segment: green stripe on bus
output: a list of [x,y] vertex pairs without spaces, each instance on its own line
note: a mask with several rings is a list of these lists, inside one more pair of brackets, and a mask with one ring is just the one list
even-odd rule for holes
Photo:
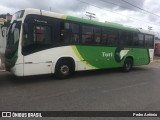
[[[72,48],[79,59],[82,61],[87,65],[89,64],[89,65],[98,69],[105,68],[111,68],[122,67],[127,56],[128,57],[132,57],[134,62],[134,65],[144,65],[149,63],[149,57],[148,50],[144,48],[122,48],[114,47],[96,46],[82,46],[76,45],[78,46],[73,46]],[[84,62],[85,61],[87,62]]]
[[81,50],[78,50],[76,46],[72,46],[72,48],[74,52],[80,61],[81,61],[87,66],[91,67],[93,69],[99,69],[97,68],[96,67],[91,65],[91,64],[84,60],[84,59],[79,52]]

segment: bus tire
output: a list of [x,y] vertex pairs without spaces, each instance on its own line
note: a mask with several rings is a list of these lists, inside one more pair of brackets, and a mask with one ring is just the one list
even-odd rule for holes
[[131,70],[133,66],[133,62],[132,58],[126,58],[123,66],[123,70],[124,72],[128,72],[131,71]]
[[55,69],[55,74],[56,78],[61,79],[65,79],[69,78],[72,73],[73,73],[73,69],[72,65],[69,61],[65,60],[61,60],[57,62]]

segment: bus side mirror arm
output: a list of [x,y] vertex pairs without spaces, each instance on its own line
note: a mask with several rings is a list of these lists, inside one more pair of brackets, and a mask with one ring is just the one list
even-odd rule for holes
[[27,34],[28,32],[28,25],[29,24],[25,23],[24,22],[23,27],[24,34]]

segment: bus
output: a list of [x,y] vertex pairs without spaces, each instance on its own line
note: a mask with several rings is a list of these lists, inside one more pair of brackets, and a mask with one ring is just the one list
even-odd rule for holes
[[104,23],[80,18],[66,15],[43,10],[37,9],[28,8],[20,11],[14,14],[9,29],[7,39],[7,45],[5,55],[5,65],[6,69],[12,73],[17,76],[26,76],[46,74],[55,74],[58,78],[62,79],[67,78],[75,71],[94,70],[98,69],[119,68],[123,68],[123,70],[127,72],[131,70],[133,66],[146,65],[152,61],[154,52],[154,34],[143,30],[124,26],[119,24],[111,23]]

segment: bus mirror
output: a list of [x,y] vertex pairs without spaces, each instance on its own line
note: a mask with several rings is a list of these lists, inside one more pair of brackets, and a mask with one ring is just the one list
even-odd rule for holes
[[23,24],[24,34],[27,34],[28,32],[28,24],[26,23]]

